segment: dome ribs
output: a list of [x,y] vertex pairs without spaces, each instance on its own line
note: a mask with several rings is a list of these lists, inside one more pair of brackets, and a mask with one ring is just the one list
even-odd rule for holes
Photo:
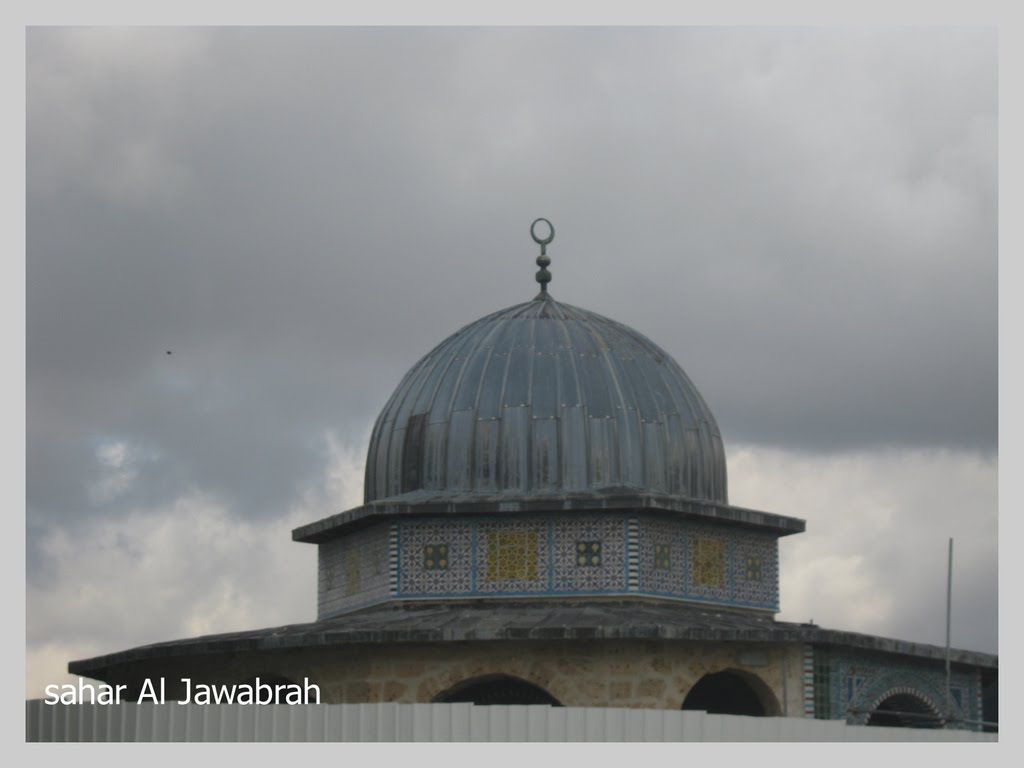
[[463,328],[421,359],[404,378],[375,424],[367,465],[366,502],[421,490],[435,498],[478,494],[515,499],[558,494],[607,493],[614,488],[725,503],[725,456],[717,426],[704,400],[668,354],[629,327],[547,297],[492,314]]

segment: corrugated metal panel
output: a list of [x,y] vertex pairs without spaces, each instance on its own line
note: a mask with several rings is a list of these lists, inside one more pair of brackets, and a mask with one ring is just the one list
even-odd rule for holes
[[710,438],[712,446],[712,452],[713,456],[710,462],[710,467],[711,475],[714,486],[712,495],[716,497],[723,494],[727,485],[726,470],[726,464],[724,450],[724,446],[721,437],[716,433],[710,433]]
[[665,464],[666,453],[665,444],[665,431],[663,423],[644,421],[642,425],[643,452],[644,458],[644,480],[647,487],[666,487]]
[[116,705],[48,705],[39,699],[26,701],[26,742],[550,742],[852,742],[998,742],[998,734],[955,729],[939,730],[853,726],[841,721],[789,718],[762,718],[706,714],[702,712],[646,709],[553,707],[533,705],[414,704],[250,705],[164,705],[127,703]]
[[446,487],[447,449],[448,423],[441,423],[428,424],[426,432],[424,460],[424,480],[423,487],[430,489],[440,489]]
[[458,383],[463,373],[467,360],[465,356],[452,357],[450,365],[446,369],[444,375],[438,385],[431,407],[429,419],[430,423],[446,423],[452,411],[452,400]]
[[560,403],[558,396],[559,387],[558,382],[557,360],[555,355],[546,353],[539,353],[534,356],[533,363],[533,376],[531,390],[531,397],[532,413],[535,418],[551,418],[557,416]]
[[443,354],[437,355],[434,362],[427,375],[423,377],[419,390],[414,401],[410,397],[410,402],[414,402],[410,413],[415,414],[429,413],[435,398],[440,384],[444,376],[455,359],[455,350],[447,347]]
[[533,356],[533,351],[527,346],[520,346],[512,350],[510,354],[506,379],[502,396],[502,403],[504,408],[513,408],[528,405],[529,399],[529,385]]
[[472,486],[473,460],[472,462],[476,420],[475,410],[465,410],[452,412],[450,421],[447,449],[448,464],[447,471],[447,487],[454,490],[469,490]]
[[502,474],[499,480],[502,488],[514,490],[524,491],[530,486],[529,467],[529,433],[532,425],[530,407],[506,407],[501,420],[499,456],[502,458],[499,464]]
[[599,341],[603,329],[597,328],[595,323],[586,322],[587,318],[580,317],[567,305],[558,305],[561,311],[561,316],[560,320],[568,335],[569,345],[578,356],[588,356],[595,357],[600,355],[602,351],[607,345]]
[[653,400],[657,418],[663,420],[667,414],[677,413],[677,407],[660,373],[661,364],[655,359],[649,356],[637,356],[636,361],[637,367]]
[[372,483],[368,481],[364,488],[364,496],[383,497],[387,495],[389,458],[388,445],[393,432],[390,428],[390,424],[385,424],[386,436],[378,449],[375,462],[372,452],[368,457],[367,462],[368,467],[372,464],[374,468],[374,473]]
[[644,462],[645,458],[640,431],[641,427],[637,411],[632,408],[624,408],[618,412],[616,419],[618,435],[617,444],[620,456],[618,464],[620,482],[624,485],[634,487],[643,487],[646,481],[644,469]]
[[584,399],[579,382],[579,376],[575,356],[570,348],[566,347],[554,351],[557,362],[557,373],[559,386],[558,401],[560,406],[569,407],[575,407],[584,404]]
[[686,428],[693,428],[698,426],[705,416],[701,411],[699,407],[700,400],[693,396],[681,375],[681,370],[671,362],[660,366],[658,370],[663,384],[671,399],[673,412],[678,413],[683,423]]
[[[490,348],[479,345],[471,351],[461,379],[458,385],[452,408],[456,411],[475,409],[482,376],[490,356]],[[370,449],[373,450],[373,437],[371,437]]]
[[686,459],[685,464],[686,476],[684,488],[684,494],[699,498],[701,489],[699,484],[700,478],[699,472],[702,462],[702,458],[700,454],[699,435],[696,429],[686,429],[684,433],[684,450]]
[[618,361],[623,375],[620,379],[620,383],[623,381],[628,382],[630,399],[637,409],[643,421],[656,421],[661,419],[663,412],[659,410],[641,367],[637,360],[632,358],[619,358]]
[[474,489],[479,490],[491,491],[497,489],[499,478],[499,437],[500,423],[498,419],[477,421],[476,425],[475,444],[473,456],[474,462],[473,484]]
[[414,490],[425,487],[424,480],[425,452],[425,437],[428,413],[420,413],[410,416],[405,433],[402,448],[402,492]]
[[688,481],[692,473],[691,463],[695,461],[697,447],[695,443],[689,443],[680,416],[676,413],[666,413],[664,418],[667,447],[665,455],[665,461],[667,474],[668,492],[675,495],[692,496],[691,489]]
[[509,353],[505,350],[493,349],[481,383],[477,409],[478,419],[492,419],[500,416],[500,406],[509,360]]
[[589,429],[589,443],[587,447],[587,453],[589,457],[589,486],[597,488],[619,484],[618,463],[618,449],[616,420],[609,418],[590,418],[588,423]]
[[420,394],[425,388],[432,393],[435,389],[427,386],[436,370],[441,362],[441,355],[432,352],[422,363],[418,369],[414,369],[415,375],[410,377],[408,385],[405,389],[405,393],[395,412],[395,423],[398,428],[402,428],[411,416],[422,411],[424,409],[414,409]]
[[613,415],[612,408],[612,401],[608,384],[609,374],[603,356],[580,355],[577,359],[577,369],[582,387],[583,402],[587,407],[589,415],[595,418],[605,418]]
[[403,465],[403,449],[405,441],[405,422],[401,429],[394,429],[390,435],[388,449],[388,463],[385,475],[387,484],[388,495],[393,495],[401,493],[401,477]]
[[542,491],[555,488],[554,482],[559,475],[558,428],[558,420],[551,418],[538,419],[534,418],[532,426],[532,440],[530,445],[532,474],[531,485],[534,489]]
[[502,398],[502,407],[517,407],[529,404],[532,362],[536,352],[533,341],[537,320],[530,318],[515,320],[516,333],[509,354],[509,363]]
[[569,490],[587,488],[587,430],[585,409],[581,406],[561,408],[560,463],[561,486]]

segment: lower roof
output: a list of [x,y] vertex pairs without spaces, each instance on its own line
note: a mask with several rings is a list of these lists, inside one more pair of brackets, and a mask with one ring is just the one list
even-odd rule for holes
[[[496,601],[392,603],[316,622],[170,641],[71,662],[68,666],[69,673],[102,679],[107,669],[128,663],[211,654],[298,649],[360,644],[530,640],[567,641],[624,639],[757,642],[797,642],[898,654],[942,661],[946,655],[943,647],[822,628],[815,625],[776,621],[766,614],[647,601]],[[993,668],[998,667],[998,655],[951,649],[950,660],[954,663]]]

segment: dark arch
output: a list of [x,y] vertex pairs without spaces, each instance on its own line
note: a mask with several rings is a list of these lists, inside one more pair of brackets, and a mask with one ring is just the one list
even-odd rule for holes
[[780,714],[780,708],[774,695],[768,686],[757,676],[747,672],[731,669],[715,673],[706,674],[692,687],[682,704],[682,710],[701,710],[713,714],[760,716],[774,716]]
[[526,705],[545,704],[559,707],[563,705],[544,689],[527,681],[508,675],[490,675],[461,682],[434,697],[433,703],[458,703],[467,702],[479,705]]
[[939,714],[923,697],[908,691],[901,691],[887,696],[874,707],[873,711],[869,715],[865,725],[872,726],[902,727],[915,728],[938,728],[942,726],[942,720]]

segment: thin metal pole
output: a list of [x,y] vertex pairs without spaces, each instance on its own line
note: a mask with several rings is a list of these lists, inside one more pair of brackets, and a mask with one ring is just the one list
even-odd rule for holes
[[952,570],[953,548],[953,538],[951,537],[949,541],[947,580],[946,635],[945,658],[946,688],[946,709],[947,717],[951,719],[953,714],[951,704],[951,678],[950,655],[950,631]]

